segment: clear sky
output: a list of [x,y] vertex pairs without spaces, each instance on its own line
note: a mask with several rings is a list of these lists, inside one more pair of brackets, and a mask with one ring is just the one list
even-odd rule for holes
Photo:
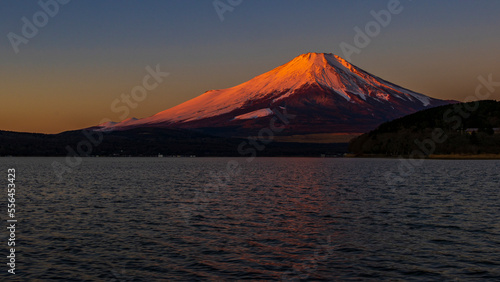
[[[307,1],[289,0],[217,0],[227,5],[237,4],[219,17],[213,0],[130,1],[126,0],[72,0],[55,8],[53,0],[40,0],[48,5],[51,16],[35,1],[0,0],[0,96],[0,130],[53,133],[92,126],[104,119],[120,120],[120,115],[111,109],[111,105],[122,93],[129,94],[134,87],[141,85],[148,66],[154,67],[159,64],[161,71],[170,73],[159,86],[148,92],[146,98],[130,111],[129,117],[146,117],[198,96],[207,90],[231,87],[287,62],[300,54],[308,52],[325,52],[345,57],[339,45],[344,42],[354,46],[355,26],[364,29],[374,18],[370,11],[387,10],[388,3],[395,0],[340,1],[324,0]],[[474,93],[480,75],[487,77],[490,73],[495,81],[500,81],[500,1],[489,0],[463,1],[420,1],[400,0],[400,13],[392,14],[390,22],[371,38],[369,43],[350,57],[351,63],[387,80],[413,90],[436,98],[462,100]],[[29,38],[23,36],[24,17],[32,24],[38,23],[37,32],[24,28]],[[17,41],[18,54],[13,49],[12,33],[24,38],[24,42]],[[500,87],[490,98],[500,100]]]

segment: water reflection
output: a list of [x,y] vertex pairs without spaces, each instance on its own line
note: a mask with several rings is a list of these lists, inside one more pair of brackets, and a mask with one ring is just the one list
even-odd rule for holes
[[[489,279],[500,276],[498,247],[500,243],[498,171],[500,161],[428,161],[400,187],[388,187],[382,175],[397,164],[397,160],[353,159],[264,158],[248,163],[243,159],[215,159],[115,158],[85,159],[80,169],[57,184],[50,165],[54,159],[34,158],[1,159],[4,165],[15,163],[19,174],[20,232],[22,251],[19,255],[20,280],[41,279],[120,281],[147,280],[227,280],[242,279],[265,280],[310,279],[323,281],[354,279],[406,279],[411,276],[418,280]],[[213,185],[213,175],[224,171],[230,160],[237,161],[241,166],[241,172],[227,179],[222,186]]]

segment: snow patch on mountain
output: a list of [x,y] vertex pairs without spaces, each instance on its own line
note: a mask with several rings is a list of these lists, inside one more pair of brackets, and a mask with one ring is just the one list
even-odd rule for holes
[[[396,99],[404,101],[418,102],[427,107],[432,102],[429,97],[400,87],[368,73],[333,54],[317,53],[308,53],[299,56],[287,63],[237,86],[225,89],[207,91],[201,95],[179,105],[143,119],[128,119],[117,124],[107,124],[102,126],[121,128],[136,126],[149,126],[159,124],[179,124],[217,116],[239,109],[243,109],[254,101],[268,100],[271,104],[286,98],[307,86],[319,86],[325,89],[330,89],[333,95],[338,95],[351,103],[363,105],[365,103],[369,103],[368,99],[373,99],[383,104],[390,103]],[[263,109],[235,117],[234,119],[246,119],[255,118],[270,114],[268,110]]]
[[107,121],[109,122],[105,122],[98,125],[100,127],[101,127],[105,128],[114,126],[118,124],[120,122]]
[[233,118],[242,120],[247,119],[254,119],[271,115],[273,114],[273,111],[269,108],[263,108],[265,109],[261,109],[237,116]]

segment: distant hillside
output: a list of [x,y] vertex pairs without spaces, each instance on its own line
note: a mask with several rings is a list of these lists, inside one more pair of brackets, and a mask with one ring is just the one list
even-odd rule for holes
[[500,154],[500,102],[488,100],[483,101],[448,105],[424,110],[383,124],[373,131],[364,134],[352,140],[349,145],[349,151],[358,155],[376,154],[389,156],[404,155],[410,155],[415,149],[427,155],[432,154]]
[[[304,156],[337,155],[347,152],[347,143],[331,144],[287,143],[272,142],[263,146],[258,140],[254,148],[247,139],[217,137],[189,130],[152,128],[137,128],[129,130],[108,132],[103,134],[102,142],[94,146],[90,149],[83,144],[91,144],[83,131],[71,131],[58,134],[40,134],[0,131],[0,156],[68,156],[68,145],[70,150],[77,151],[80,145],[80,151],[86,152],[90,150],[89,156],[157,156],[161,154],[165,156],[176,155],[190,156],[195,155],[199,157],[210,156],[239,156],[248,157],[254,152],[259,156]],[[247,142],[240,149],[242,142]]]
[[308,53],[299,56],[285,64],[243,83],[227,89],[211,90],[181,104],[148,117],[141,119],[131,118],[118,123],[106,123],[97,126],[104,128],[112,128],[117,131],[143,127],[195,129],[213,135],[228,137],[245,137],[249,135],[256,136],[261,129],[277,122],[287,125],[283,130],[276,131],[275,135],[285,136],[332,133],[362,133],[375,128],[384,122],[426,109],[442,105],[449,105],[451,101],[436,99],[401,87],[369,73],[333,54],[317,53]]

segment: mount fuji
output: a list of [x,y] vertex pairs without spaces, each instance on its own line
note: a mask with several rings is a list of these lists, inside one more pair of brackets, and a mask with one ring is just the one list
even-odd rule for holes
[[285,135],[323,133],[362,133],[374,129],[380,124],[424,109],[452,103],[452,101],[440,100],[423,95],[388,82],[353,65],[336,55],[323,53],[308,53],[299,56],[287,63],[237,86],[225,89],[208,91],[197,97],[149,117],[141,119],[132,118],[118,123],[111,122],[94,127],[100,130],[124,130],[147,127],[194,129],[207,133],[229,136],[245,136],[255,134],[258,130],[269,126],[271,120],[277,111],[295,117],[280,134]]

